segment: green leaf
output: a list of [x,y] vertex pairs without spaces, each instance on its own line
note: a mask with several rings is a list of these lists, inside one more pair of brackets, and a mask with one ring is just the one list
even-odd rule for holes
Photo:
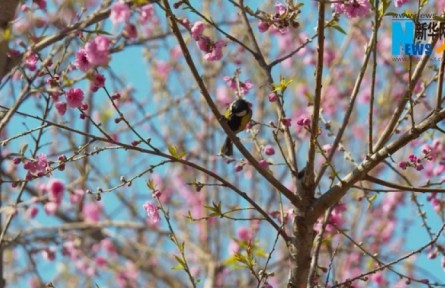
[[184,152],[178,152],[178,151],[174,145],[169,145],[168,148],[168,150],[171,156],[172,156],[176,159],[182,159],[185,155],[186,157],[186,153]]
[[149,179],[146,184],[147,184],[147,186],[149,189],[153,191],[156,190],[154,182],[152,179]]
[[[184,269],[186,265],[185,264],[184,260],[180,257],[176,255],[174,255],[175,259],[176,259],[178,263],[177,267],[178,266],[182,267],[179,269]],[[176,270],[175,268],[174,270]]]
[[346,31],[338,25],[332,25],[331,27],[345,35],[347,35]]
[[19,153],[21,156],[25,156],[24,155],[28,147],[28,144],[24,144],[21,148]]

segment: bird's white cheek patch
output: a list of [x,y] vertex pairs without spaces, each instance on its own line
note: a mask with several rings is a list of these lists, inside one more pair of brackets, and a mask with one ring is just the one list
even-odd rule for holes
[[245,116],[247,113],[247,111],[242,111],[240,112],[235,114],[236,116],[241,117]]

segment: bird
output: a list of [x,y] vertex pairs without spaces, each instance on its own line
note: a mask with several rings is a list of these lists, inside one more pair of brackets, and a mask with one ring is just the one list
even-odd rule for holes
[[[243,99],[239,98],[231,103],[224,113],[224,117],[226,122],[231,130],[236,134],[244,130],[250,121],[252,117],[252,111],[248,102]],[[225,141],[220,151],[220,155],[226,156],[230,157],[233,156],[233,143],[227,135]]]

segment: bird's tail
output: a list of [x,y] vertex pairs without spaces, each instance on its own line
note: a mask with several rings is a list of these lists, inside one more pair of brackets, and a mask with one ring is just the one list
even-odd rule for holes
[[233,156],[233,144],[229,137],[226,137],[225,141],[220,151],[220,154],[225,156],[229,156],[229,157]]

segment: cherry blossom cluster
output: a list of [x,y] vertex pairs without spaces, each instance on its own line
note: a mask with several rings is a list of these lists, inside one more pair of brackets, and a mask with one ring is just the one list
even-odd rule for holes
[[224,80],[229,87],[231,89],[236,93],[238,93],[238,88],[240,93],[245,95],[246,94],[253,88],[253,83],[249,80],[244,81],[244,82],[237,79],[237,76],[231,76],[233,77],[228,76],[224,76]]
[[429,146],[428,145],[424,145],[422,149],[423,156],[419,157],[414,154],[410,154],[408,157],[408,161],[403,161],[399,162],[398,166],[402,169],[404,170],[408,168],[408,167],[412,167],[416,169],[418,171],[420,171],[424,169],[424,165],[422,164],[422,160],[427,159],[425,160],[431,161],[436,154],[437,153],[433,153],[433,149]]
[[370,2],[369,0],[348,0],[344,1],[339,1],[332,4],[332,7],[335,12],[340,14],[344,14],[349,18],[364,17],[368,15],[371,11],[371,7]]
[[[135,40],[138,36],[138,32],[137,27],[141,25],[134,24],[131,20],[132,11],[128,4],[123,1],[118,1],[112,5],[110,15],[110,19],[114,26],[124,23],[124,26],[122,31],[122,35],[126,38],[130,40]],[[138,23],[144,25],[145,30],[146,34],[150,34],[154,26],[158,24],[158,21],[156,17],[154,17],[154,8],[152,4],[147,4],[135,10],[139,14]]]
[[261,16],[262,20],[258,24],[258,28],[260,32],[264,32],[268,31],[270,27],[272,27],[277,30],[282,34],[287,33],[290,27],[294,28],[298,28],[300,24],[297,20],[298,15],[301,13],[300,8],[301,4],[292,5],[286,6],[284,4],[277,2],[275,5],[275,14],[268,14],[263,12]]
[[196,22],[191,27],[188,20],[183,20],[183,23],[189,30],[193,39],[195,40],[198,47],[200,51],[205,52],[204,59],[208,61],[217,61],[221,59],[223,55],[222,48],[226,46],[226,42],[222,39],[214,41],[207,36],[203,35],[205,27],[204,23],[201,21]]

